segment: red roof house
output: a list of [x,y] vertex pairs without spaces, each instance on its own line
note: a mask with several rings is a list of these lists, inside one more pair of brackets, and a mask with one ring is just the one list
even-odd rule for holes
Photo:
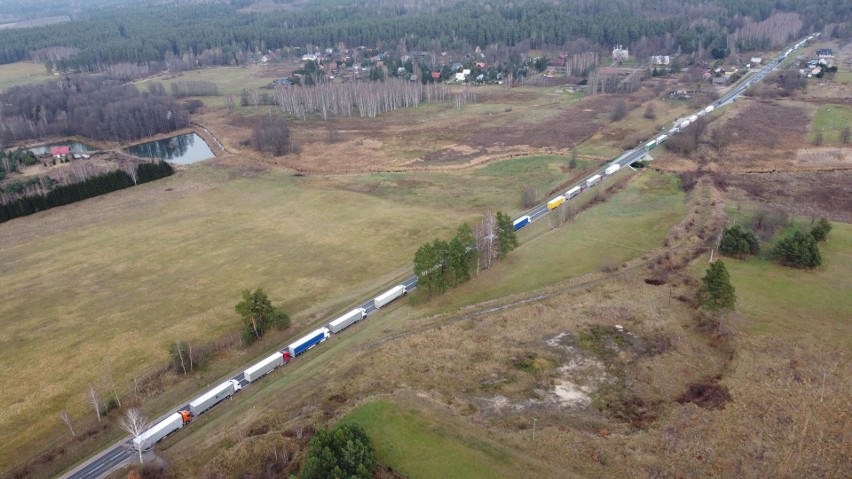
[[70,146],[61,146],[59,147],[51,147],[51,148],[50,152],[52,156],[57,157],[71,154],[71,151]]

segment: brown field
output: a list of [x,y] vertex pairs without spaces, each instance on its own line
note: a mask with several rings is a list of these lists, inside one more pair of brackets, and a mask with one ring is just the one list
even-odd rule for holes
[[782,172],[770,173],[748,173],[724,175],[724,182],[733,201],[756,201],[771,208],[788,212],[794,215],[809,217],[814,216],[818,217],[823,216],[835,221],[852,223],[852,197],[849,193],[850,175],[849,170],[837,170],[835,171],[801,172],[793,173]]

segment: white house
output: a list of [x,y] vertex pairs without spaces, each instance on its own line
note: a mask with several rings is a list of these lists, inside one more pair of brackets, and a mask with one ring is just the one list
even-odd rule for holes
[[760,65],[762,62],[762,58],[760,57],[753,57],[750,59],[750,63],[753,65]]

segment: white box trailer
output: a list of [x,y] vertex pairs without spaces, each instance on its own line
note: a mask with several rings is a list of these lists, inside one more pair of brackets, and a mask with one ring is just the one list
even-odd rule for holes
[[656,140],[658,144],[659,144],[667,140],[669,136],[666,134],[661,134]]
[[689,123],[694,123],[698,118],[698,116],[696,115],[692,115],[687,119],[691,122]]
[[[705,113],[709,113],[713,111],[716,108],[712,105],[708,106],[704,109]],[[750,85],[750,82],[749,83]]]
[[601,175],[595,175],[587,179],[585,183],[587,188],[592,186],[598,183],[601,179]]
[[607,176],[611,175],[618,171],[620,169],[620,165],[618,164],[614,164],[609,166],[605,169],[604,174]]
[[567,191],[564,196],[569,199],[570,199],[576,196],[581,193],[581,187],[579,186],[575,186]]
[[337,333],[354,323],[363,319],[366,315],[366,310],[362,308],[357,308],[332,321],[326,326],[331,333]]
[[388,304],[394,300],[406,294],[406,289],[404,285],[398,285],[386,292],[374,298],[374,305],[377,310],[384,306]]
[[184,417],[179,413],[174,413],[144,432],[139,436],[133,439],[133,443],[136,448],[141,447],[142,450],[146,450],[152,447],[159,441],[173,432],[181,428],[184,424]]
[[276,368],[284,364],[284,358],[282,352],[275,352],[274,354],[264,359],[245,370],[244,375],[248,382],[253,382]]
[[228,398],[241,389],[239,383],[235,380],[229,380],[215,387],[190,403],[190,411],[193,417],[196,417],[208,409],[212,407],[224,399]]

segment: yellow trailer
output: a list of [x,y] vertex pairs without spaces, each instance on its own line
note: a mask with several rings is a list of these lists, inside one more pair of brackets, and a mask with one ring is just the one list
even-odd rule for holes
[[548,209],[552,210],[556,208],[565,202],[565,197],[561,195],[554,198],[547,203],[547,205]]

